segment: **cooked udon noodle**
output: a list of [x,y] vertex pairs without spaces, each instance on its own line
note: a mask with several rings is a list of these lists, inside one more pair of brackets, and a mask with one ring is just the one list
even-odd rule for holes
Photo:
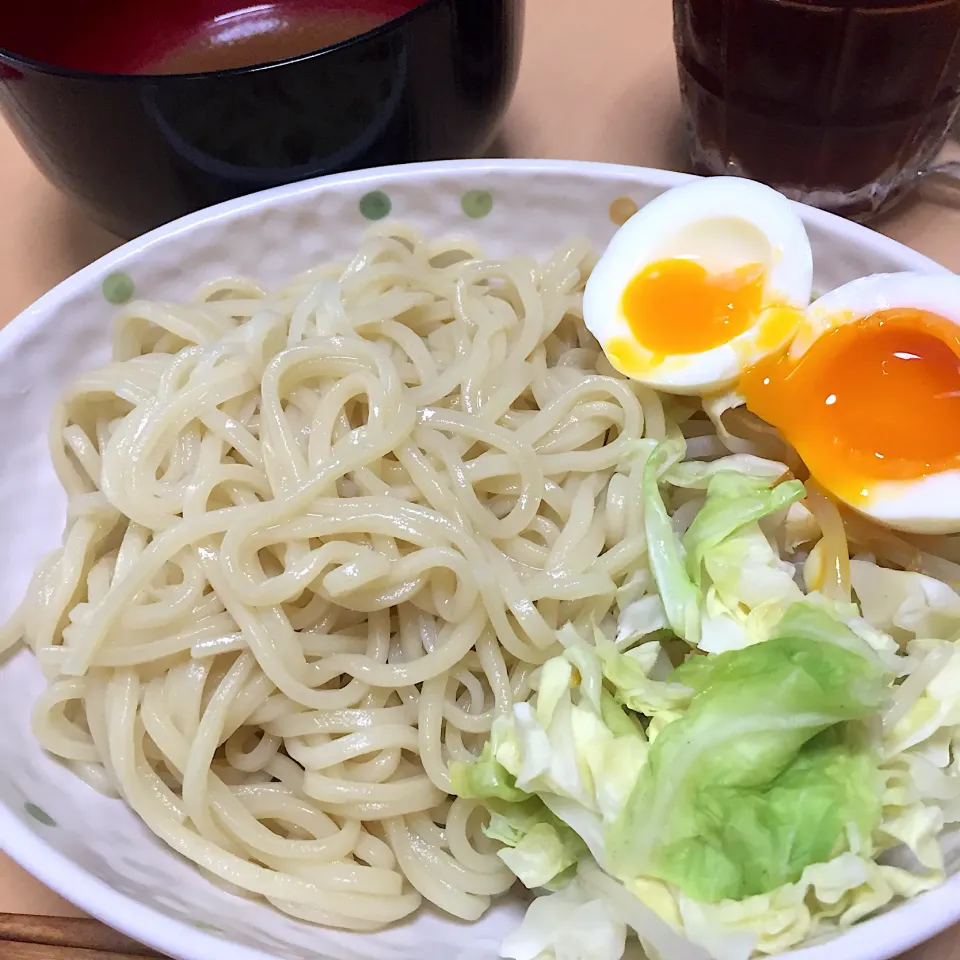
[[[485,815],[475,802],[451,797],[447,763],[477,755],[497,715],[530,695],[536,666],[557,652],[556,629],[609,624],[647,569],[637,442],[682,429],[690,458],[709,459],[735,450],[775,457],[805,479],[803,464],[765,425],[720,399],[670,402],[615,373],[581,321],[581,293],[594,259],[586,242],[571,243],[542,264],[520,257],[490,262],[469,242],[430,243],[403,227],[371,233],[350,265],[323,265],[271,293],[237,277],[209,284],[188,304],[134,302],[117,318],[112,365],[76,379],[56,409],[50,451],[70,503],[63,547],[41,563],[22,607],[0,635],[0,652],[24,638],[50,683],[34,709],[33,727],[42,745],[97,789],[121,796],[161,839],[223,883],[263,897],[292,916],[353,930],[373,930],[412,913],[424,897],[455,916],[475,920],[515,879],[482,833]],[[889,563],[960,583],[958,538],[903,538],[846,513],[811,488],[807,503],[817,520],[825,594],[850,597],[848,540]],[[677,506],[673,523],[688,522],[699,502]]]
[[460,918],[475,919],[514,879],[480,831],[484,816],[473,801],[450,798],[447,763],[477,753],[497,712],[529,695],[531,671],[556,650],[555,630],[568,621],[585,628],[611,614],[620,587],[644,554],[639,475],[627,453],[639,437],[663,438],[668,424],[658,395],[615,374],[581,322],[581,292],[593,259],[587,243],[572,243],[542,264],[521,258],[485,262],[469,243],[429,243],[403,228],[371,235],[349,266],[322,266],[269,293],[245,278],[212,282],[187,305],[139,302],[126,307],[116,325],[113,364],[75,380],[56,409],[50,449],[70,505],[63,547],[44,561],[0,648],[25,637],[50,682],[32,717],[40,743],[101,791],[118,793],[163,841],[225,883],[262,896],[290,915],[344,928],[369,931],[409,914],[425,898]]

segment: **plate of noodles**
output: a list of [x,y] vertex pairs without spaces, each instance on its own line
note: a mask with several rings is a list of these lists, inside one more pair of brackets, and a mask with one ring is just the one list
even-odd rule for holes
[[744,181],[584,163],[503,160],[425,164],[347,174],[281,188],[203,211],[130,243],[61,284],[0,333],[0,528],[0,848],[80,908],[175,958],[379,960],[609,960],[642,954],[663,960],[741,960],[793,951],[808,960],[883,960],[960,920],[955,829],[960,814],[960,279],[898,243]]

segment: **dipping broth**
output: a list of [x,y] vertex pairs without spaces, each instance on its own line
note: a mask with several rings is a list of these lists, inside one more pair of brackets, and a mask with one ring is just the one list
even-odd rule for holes
[[236,0],[170,0],[156,7],[136,0],[102,0],[80,4],[73,0],[49,0],[41,5],[43,16],[28,6],[4,15],[0,28],[0,48],[54,66],[102,73],[169,74],[210,72],[268,63],[313,52],[362,34],[414,9],[421,0],[278,0],[257,4]]
[[204,29],[199,30],[182,44],[154,62],[144,65],[144,71],[153,74],[189,73],[231,69],[276,61],[305,54],[344,41],[388,22],[389,16],[372,11],[354,10],[310,10],[293,7],[289,10],[256,7],[216,21]]

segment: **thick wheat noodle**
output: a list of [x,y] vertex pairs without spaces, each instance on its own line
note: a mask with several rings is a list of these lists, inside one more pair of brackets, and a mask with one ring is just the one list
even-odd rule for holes
[[55,411],[50,454],[70,502],[63,547],[40,565],[23,606],[0,638],[0,651],[25,637],[49,681],[32,714],[38,740],[96,788],[120,794],[160,838],[222,882],[261,896],[295,917],[350,929],[370,931],[410,914],[424,898],[463,919],[474,919],[514,880],[482,833],[484,814],[473,801],[450,798],[449,762],[477,755],[497,714],[529,695],[534,668],[556,652],[556,629],[569,621],[585,629],[614,613],[617,591],[645,555],[637,439],[665,437],[669,424],[656,393],[617,376],[581,323],[581,294],[593,259],[585,243],[572,243],[541,264],[524,258],[484,261],[473,244],[427,242],[406,228],[395,227],[370,235],[351,264],[320,266],[272,293],[241,277],[207,283],[190,304],[132,303],[117,320],[113,363],[76,379]]
[[850,566],[850,556],[847,536],[843,520],[835,503],[821,492],[813,483],[809,482],[807,486],[807,494],[806,503],[816,519],[822,533],[822,538],[820,542],[821,562],[823,573],[820,588],[825,595],[835,600],[849,602],[851,595]]

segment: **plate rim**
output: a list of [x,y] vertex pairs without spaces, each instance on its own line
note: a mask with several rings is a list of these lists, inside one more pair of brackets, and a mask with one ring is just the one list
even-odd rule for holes
[[[150,249],[202,227],[287,200],[302,198],[340,186],[360,186],[459,174],[487,175],[500,173],[553,174],[572,174],[595,180],[622,178],[639,180],[647,185],[667,188],[698,179],[696,175],[647,167],[589,161],[522,159],[495,159],[431,161],[378,167],[318,177],[261,191],[205,208],[161,226],[116,248],[60,282],[17,315],[0,330],[0,359],[16,343],[31,332],[54,304],[84,287],[89,279],[111,272],[131,258],[142,255]],[[805,223],[847,235],[879,252],[912,261],[911,269],[923,273],[952,273],[947,267],[902,243],[863,225],[795,201],[790,201]]]
[[[282,202],[308,198],[333,188],[469,175],[526,174],[566,174],[594,180],[633,180],[648,186],[667,188],[697,179],[695,175],[645,167],[587,161],[522,159],[467,159],[392,165],[319,177],[255,193],[200,210],[125,243],[65,279],[12,319],[0,332],[0,362],[49,320],[60,303],[90,288],[105,275],[149,251],[206,225],[214,224]],[[275,960],[275,955],[206,932],[122,893],[51,847],[7,806],[0,802],[0,849],[23,869],[73,905],[111,927],[178,960],[206,960],[229,947],[235,960]],[[880,915],[861,922],[828,941],[778,955],[803,960],[825,960],[832,956],[853,960],[886,960],[930,939],[960,921],[960,874],[955,874],[939,886]],[[910,264],[910,269],[924,274],[951,273],[944,265],[881,233],[823,211],[795,202],[806,226],[816,226]],[[0,670],[23,651],[0,657]]]

